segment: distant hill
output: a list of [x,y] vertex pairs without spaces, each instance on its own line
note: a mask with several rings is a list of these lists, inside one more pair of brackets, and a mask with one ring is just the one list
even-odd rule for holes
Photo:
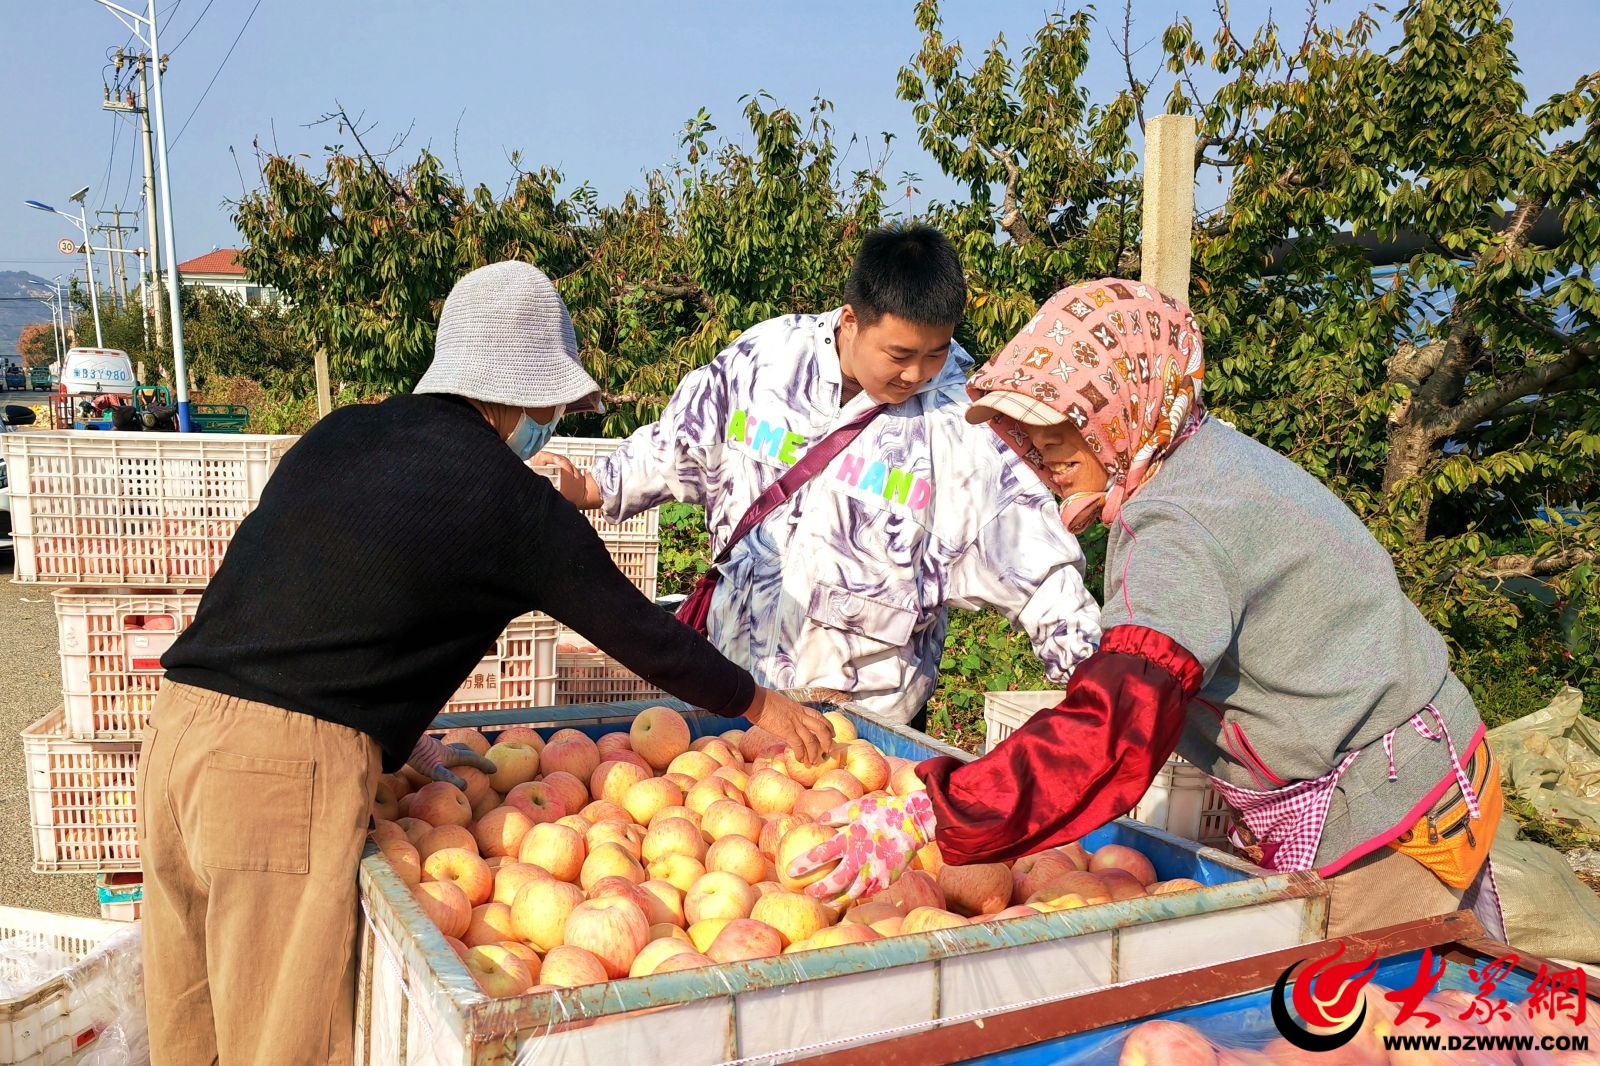
[[22,329],[31,323],[50,323],[51,315],[48,305],[28,297],[48,294],[51,290],[51,282],[30,273],[17,271],[0,271],[0,357],[15,357]]

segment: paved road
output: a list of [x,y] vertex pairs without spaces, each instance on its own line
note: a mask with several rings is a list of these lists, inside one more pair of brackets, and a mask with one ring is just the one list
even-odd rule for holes
[[12,557],[0,552],[0,904],[87,915],[99,915],[93,875],[35,875],[32,871],[33,853],[19,732],[62,703],[56,625],[48,587],[11,584]]

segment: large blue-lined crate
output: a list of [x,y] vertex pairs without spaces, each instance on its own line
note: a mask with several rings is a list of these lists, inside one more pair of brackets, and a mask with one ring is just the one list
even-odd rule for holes
[[[1256,1055],[1230,1061],[1271,1062],[1280,1053],[1263,1050],[1280,1035],[1273,1020],[1270,996],[1278,979],[1287,972],[1289,981],[1342,946],[1338,963],[1378,960],[1372,983],[1391,990],[1411,987],[1424,960],[1435,970],[1446,967],[1434,991],[1480,992],[1469,971],[1515,955],[1515,968],[1501,977],[1490,1001],[1504,997],[1511,1012],[1523,1010],[1542,966],[1552,973],[1570,969],[1571,964],[1550,962],[1484,937],[1482,927],[1469,912],[1419,919],[1361,934],[1221,964],[1198,973],[1180,973],[1124,985],[1065,1001],[1022,1008],[977,1024],[966,1024],[908,1037],[895,1045],[895,1062],[932,1066],[954,1063],[988,1066],[1116,1066],[1129,1033],[1150,1020],[1180,1022],[1198,1030],[1221,1049]],[[1600,1016],[1600,999],[1591,993],[1586,1002],[1587,1024],[1582,1027],[1572,1024],[1575,1002],[1567,1001],[1564,1015],[1546,1021],[1544,1032],[1588,1041],[1588,1055],[1568,1057],[1559,1043],[1545,1056],[1537,1046],[1521,1062],[1552,1066],[1565,1062],[1588,1062],[1600,1046],[1595,1019]],[[1298,1053],[1295,1062],[1381,1061],[1363,1054],[1359,1038],[1333,1053]],[[1396,1036],[1444,1035],[1441,1027],[1429,1031],[1419,1019],[1389,1031]],[[1428,1060],[1443,1062],[1513,1062],[1512,1058],[1469,1056]],[[809,1059],[818,1066],[856,1061],[836,1054]],[[1282,995],[1287,1015],[1299,1023],[1288,986]],[[1459,1017],[1455,1009],[1434,1007],[1440,1017]],[[1489,1033],[1482,1025],[1466,1023],[1468,1032]]]
[[[370,846],[359,871],[364,914],[356,1046],[358,1063],[445,1066],[534,1062],[708,1064],[750,1059],[774,1063],[854,1047],[1138,980],[1317,941],[1326,931],[1327,885],[1310,873],[1269,873],[1227,854],[1121,819],[1084,839],[1085,846],[1133,843],[1153,861],[1160,878],[1191,877],[1208,888],[754,961],[499,1000],[486,997],[379,853]],[[490,735],[515,724],[547,731],[573,726],[593,735],[624,729],[647,702],[449,715],[435,722],[435,731],[471,725]],[[859,734],[890,755],[922,759],[939,753],[969,760],[970,755],[846,705]],[[690,712],[691,731],[698,737],[745,724]]]
[[[1272,1019],[1271,988],[1259,989],[1211,1002],[1173,1010],[1099,1029],[965,1061],[984,1066],[1117,1066],[1123,1043],[1132,1030],[1150,1020],[1178,1021],[1194,1028],[1223,1048],[1261,1051],[1280,1035]],[[1415,979],[1424,953],[1416,951],[1381,959],[1371,982],[1392,989],[1408,987]],[[1512,1010],[1522,1009],[1529,998],[1535,974],[1513,969],[1499,984],[1489,1002],[1503,998]],[[1451,967],[1448,963],[1435,991],[1454,990],[1477,996],[1480,988],[1469,978],[1469,968],[1463,961]],[[1401,1035],[1428,1035],[1424,1020],[1409,1021],[1397,1030]],[[1590,998],[1587,1015],[1600,1015],[1600,999]],[[1586,1038],[1573,1026],[1573,1037]],[[1481,963],[1493,963],[1493,958],[1479,957]],[[1292,1002],[1286,995],[1286,1003],[1293,1014]],[[1475,1058],[1462,1058],[1463,1062],[1480,1062]],[[1474,1031],[1488,1033],[1480,1026]]]

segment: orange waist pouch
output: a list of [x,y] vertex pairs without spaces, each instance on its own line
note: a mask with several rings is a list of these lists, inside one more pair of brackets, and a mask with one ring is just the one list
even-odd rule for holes
[[1504,807],[1503,795],[1496,762],[1486,740],[1480,742],[1465,769],[1477,797],[1480,817],[1472,818],[1459,783],[1451,786],[1429,812],[1388,846],[1409,856],[1426,867],[1450,887],[1463,890],[1471,885],[1488,856]]

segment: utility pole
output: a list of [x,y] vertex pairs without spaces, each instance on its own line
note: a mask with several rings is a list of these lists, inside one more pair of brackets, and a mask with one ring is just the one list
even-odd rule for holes
[[122,216],[136,213],[122,210],[119,205],[110,211],[97,211],[97,216],[102,217],[109,215],[115,220],[111,225],[102,224],[98,229],[111,237],[111,246],[117,257],[115,261],[116,277],[116,286],[120,296],[121,305],[125,307],[128,302],[128,292],[126,271],[121,257],[124,253],[122,233],[136,231],[139,227],[122,225],[121,220]]
[[[111,13],[144,44],[157,67],[151,82],[149,104],[153,119],[161,221],[162,241],[169,257],[175,256],[175,238],[172,214],[168,140],[163,99],[161,68],[164,62],[159,43],[157,0],[148,0],[142,15],[112,0],[93,0]],[[182,327],[180,280],[175,270],[168,269],[166,281],[179,432],[193,432]]]
[[[117,267],[113,253],[115,249],[108,244],[107,246],[95,246],[94,250],[105,255],[104,269],[107,276],[101,284],[101,292],[111,294],[114,310],[121,308],[116,285],[117,277]],[[111,232],[108,226],[95,226],[90,229],[91,234],[103,235],[109,240]]]
[[75,338],[69,332],[69,323],[67,297],[63,292],[62,275],[56,275],[52,282],[55,295],[54,304],[60,317],[59,333],[60,337],[59,353],[55,372],[59,374],[66,352],[75,342]]
[[150,293],[146,280],[144,261],[146,251],[142,248],[137,248],[132,251],[139,259],[138,273],[140,293],[142,337],[144,349],[147,353],[151,351],[150,342],[150,310],[151,304]]
[[[125,63],[133,62],[139,79],[138,94],[136,100],[130,89],[122,99],[113,99],[107,89],[104,109],[135,114],[139,117],[139,133],[144,167],[143,200],[143,226],[147,237],[150,279],[146,312],[154,314],[157,347],[163,346],[165,310],[159,295],[162,287],[157,216],[153,141],[149,107],[149,67],[151,60],[149,53],[141,52],[129,55],[119,48],[115,56],[116,68],[119,72]],[[160,62],[160,70],[164,72],[167,62],[164,56]]]
[[[141,54],[138,67],[140,86],[138,99],[144,169],[144,220],[149,250],[150,304],[153,311],[157,348],[165,346],[165,314],[160,295],[162,287],[160,241],[158,237],[157,210],[154,179],[153,135],[148,106],[148,55]],[[164,70],[165,59],[160,62]]]

